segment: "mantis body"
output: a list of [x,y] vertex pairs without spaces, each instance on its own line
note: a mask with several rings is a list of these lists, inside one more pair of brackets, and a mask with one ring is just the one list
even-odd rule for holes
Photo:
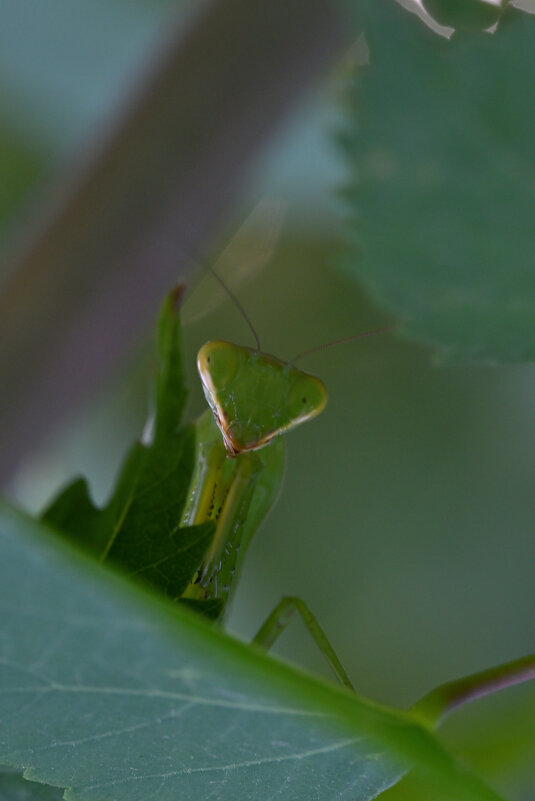
[[319,380],[271,356],[226,342],[208,342],[200,350],[197,362],[206,397],[212,412],[202,416],[197,424],[197,451],[196,466],[190,493],[183,517],[183,524],[192,525],[212,519],[216,522],[216,534],[195,583],[188,588],[187,597],[221,598],[227,600],[233,578],[252,535],[276,499],[284,473],[285,451],[283,432],[317,415],[324,407],[327,397],[325,388]]
[[[222,617],[247,547],[254,533],[275,501],[283,479],[285,460],[285,432],[317,416],[327,403],[327,391],[319,379],[268,354],[222,341],[213,341],[205,344],[199,352],[197,363],[205,395],[211,410],[204,413],[196,423],[196,464],[188,498],[182,518],[182,525],[197,525],[212,520],[215,524],[215,534],[201,565],[183,595],[181,600],[220,602],[218,617]],[[295,612],[299,613],[340,680],[351,688],[350,681],[316,620],[304,602],[297,598],[285,597],[267,619],[255,638],[256,644],[270,647]]]

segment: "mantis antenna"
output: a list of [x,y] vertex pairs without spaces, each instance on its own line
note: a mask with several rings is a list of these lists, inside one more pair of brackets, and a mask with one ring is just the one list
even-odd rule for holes
[[208,259],[199,254],[194,254],[191,250],[186,251],[189,257],[201,264],[207,269],[216,280],[238,310],[244,320],[249,328],[254,338],[257,352],[261,352],[261,346],[259,337],[250,319],[243,306],[237,297],[220,275]]
[[395,330],[397,326],[388,326],[375,330],[354,335],[340,339],[311,348],[301,352],[288,363],[291,366],[298,360],[305,356],[315,352],[333,347],[338,345],[347,343],[378,334],[388,332]]
[[261,352],[261,347],[259,337],[250,319],[241,303],[230,288],[216,271],[214,267],[206,259],[205,263],[211,273],[234,304],[247,324],[256,342],[256,348],[258,352]]
[[[185,317],[190,321],[201,318],[218,306],[222,297],[229,297],[245,319],[255,339],[257,351],[261,350],[258,337],[246,313],[233,292],[238,285],[249,281],[263,269],[271,257],[277,244],[286,214],[287,202],[276,198],[262,198],[256,205],[218,256],[216,261],[201,259],[204,265],[210,261],[192,294],[188,296],[185,306]],[[189,251],[190,258],[196,258],[198,251],[190,246]],[[201,293],[196,290],[204,286],[206,290]]]

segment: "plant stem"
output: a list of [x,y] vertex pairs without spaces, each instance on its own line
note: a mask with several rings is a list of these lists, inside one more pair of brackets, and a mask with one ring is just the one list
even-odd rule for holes
[[411,709],[423,723],[431,727],[437,726],[445,716],[457,708],[478,698],[535,678],[535,654],[534,654],[446,683],[434,689],[418,701]]

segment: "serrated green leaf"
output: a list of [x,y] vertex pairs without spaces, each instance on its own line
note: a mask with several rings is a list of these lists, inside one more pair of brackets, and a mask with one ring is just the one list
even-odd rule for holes
[[62,801],[63,795],[63,789],[36,782],[31,782],[21,777],[20,773],[8,772],[0,767],[0,801]]
[[350,269],[370,286],[379,300],[397,317],[409,335],[437,346],[451,360],[504,362],[535,359],[535,270],[533,264],[535,240],[532,212],[535,177],[535,109],[529,77],[535,69],[535,20],[531,15],[511,10],[493,35],[482,34],[454,43],[437,36],[395,3],[367,3],[366,38],[370,48],[370,67],[361,72],[354,93],[354,119],[342,138],[354,172],[348,196],[357,214],[353,230],[359,241]]
[[181,348],[181,341],[180,318],[178,312],[182,294],[185,287],[179,286],[167,295],[162,306],[157,326],[157,341],[158,367],[156,393],[156,407],[154,439],[156,443],[176,433],[184,412],[187,397],[187,393]]
[[102,524],[103,511],[95,506],[91,498],[87,482],[84,478],[77,478],[70,484],[55,498],[41,515],[42,520],[51,526],[68,535],[71,540],[75,541],[98,558],[103,552],[109,537],[107,527]]
[[116,488],[108,504],[102,509],[95,508],[84,480],[79,479],[70,485],[55,499],[42,516],[43,520],[68,536],[101,560],[109,559],[128,573],[143,579],[172,599],[178,599],[190,582],[200,564],[213,536],[213,523],[181,528],[180,523],[193,472],[195,456],[195,430],[193,426],[179,427],[187,394],[184,383],[178,306],[180,294],[174,290],[164,301],[158,324],[158,364],[156,405],[153,442],[147,446],[137,443],[130,452],[121,471]]
[[125,491],[124,482],[120,483],[116,494],[103,514],[115,522],[105,553],[106,557],[123,568],[130,574],[141,576],[172,598],[178,598],[187,586],[198,568],[213,536],[213,523],[208,523],[193,527],[180,528],[180,521],[188,490],[193,467],[195,451],[195,431],[190,425],[180,436],[171,436],[165,441],[156,439],[153,446],[143,449],[143,459],[140,450],[135,455],[137,478]]
[[159,600],[87,559],[34,522],[2,504],[0,510],[0,602],[4,617],[0,647],[0,762],[26,770],[26,776],[70,788],[66,798],[77,801],[194,801],[212,796],[220,801],[267,801],[278,795],[288,801],[362,801],[373,798],[396,780],[414,761],[425,766],[458,799],[498,800],[498,796],[454,762],[429,733],[413,722],[409,714],[395,712],[298,672],[233,639],[176,606]]

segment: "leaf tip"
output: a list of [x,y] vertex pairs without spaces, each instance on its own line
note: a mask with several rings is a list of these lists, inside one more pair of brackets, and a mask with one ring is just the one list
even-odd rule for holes
[[168,296],[170,305],[172,310],[176,312],[179,308],[182,302],[186,289],[186,284],[178,284],[170,291]]

